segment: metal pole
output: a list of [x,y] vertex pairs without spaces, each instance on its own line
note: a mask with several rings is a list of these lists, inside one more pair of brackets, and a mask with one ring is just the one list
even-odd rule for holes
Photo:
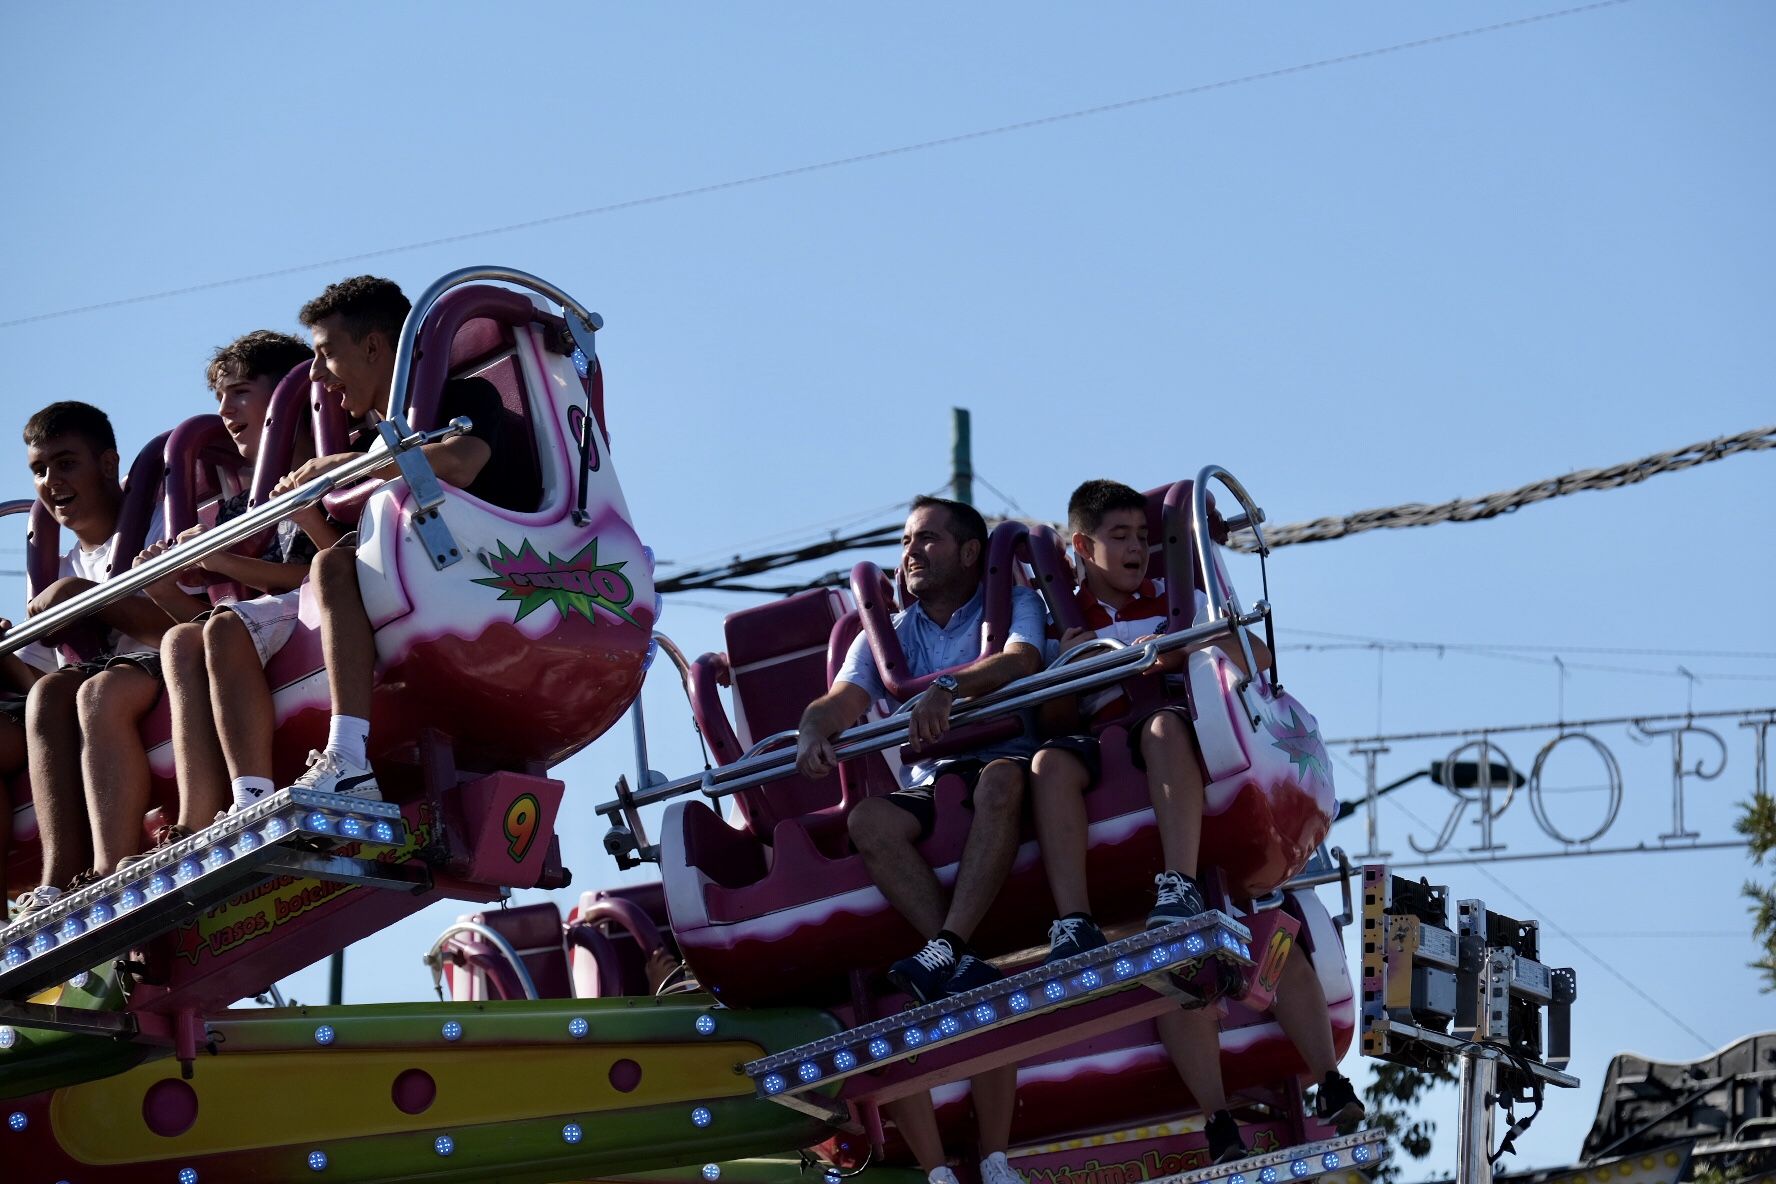
[[974,504],[970,412],[964,408],[952,408],[953,439],[952,458],[952,490],[956,500],[970,505]]
[[1496,1061],[1479,1050],[1462,1053],[1458,1090],[1459,1118],[1458,1123],[1457,1184],[1491,1184],[1492,1177],[1489,1146],[1493,1123],[1491,1100],[1496,1080]]
[[338,1006],[343,1003],[344,963],[344,951],[338,951],[331,956],[329,967],[329,1005]]
[[[1492,1184],[1491,1140],[1493,1132],[1497,1077],[1497,1051],[1486,1042],[1503,1042],[1509,1038],[1509,995],[1515,955],[1507,948],[1487,948],[1480,964],[1474,1032],[1469,1045],[1462,1051],[1458,1088],[1459,1109],[1457,1163],[1457,1184]],[[1471,919],[1463,934],[1485,934],[1485,907],[1478,902],[1461,902]]]
[[1390,853],[1379,850],[1378,818],[1377,805],[1379,794],[1377,784],[1377,756],[1392,751],[1385,745],[1371,744],[1353,746],[1352,753],[1363,757],[1365,761],[1365,778],[1366,782],[1364,802],[1367,845],[1359,857],[1363,862],[1379,862],[1387,859]]

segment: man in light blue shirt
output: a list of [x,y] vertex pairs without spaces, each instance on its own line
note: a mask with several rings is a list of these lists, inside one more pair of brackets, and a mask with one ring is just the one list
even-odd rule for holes
[[[923,1003],[972,989],[1003,976],[968,948],[969,939],[999,891],[1015,856],[1033,738],[1026,733],[955,758],[918,760],[903,769],[901,790],[858,802],[846,819],[850,836],[888,902],[928,941],[924,948],[889,968],[890,981]],[[945,735],[955,699],[981,696],[1040,669],[1045,634],[1043,605],[1033,590],[1014,589],[1011,627],[1003,652],[982,658],[986,525],[977,511],[963,503],[922,496],[914,501],[902,538],[902,575],[917,603],[893,620],[912,678],[949,669],[918,697],[909,713],[909,744],[915,753]],[[826,776],[836,764],[832,738],[887,695],[865,636],[857,637],[829,693],[808,706],[800,725],[797,767],[811,780]],[[962,776],[973,815],[953,893],[949,898],[917,848],[936,822],[934,795],[937,780],[948,773]],[[986,1184],[1014,1184],[1018,1179],[1004,1156],[1015,1099],[1015,1065],[977,1076],[973,1090]],[[934,1183],[948,1174],[929,1100],[908,1098],[890,1106],[890,1114]]]

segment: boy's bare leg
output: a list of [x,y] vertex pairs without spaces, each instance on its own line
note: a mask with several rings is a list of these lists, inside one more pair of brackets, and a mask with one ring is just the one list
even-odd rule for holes
[[1327,1074],[1336,1070],[1337,1062],[1324,991],[1317,972],[1304,951],[1298,947],[1290,952],[1283,965],[1271,1010],[1279,1025],[1302,1055],[1316,1081],[1323,1080]]
[[[10,718],[0,716],[0,810],[8,820],[11,816],[11,802],[4,788],[4,782],[25,765],[27,759],[24,728]],[[7,834],[0,834],[0,890],[6,883],[6,859],[10,842]],[[5,911],[0,905],[0,914]]]
[[1077,758],[1055,748],[1044,748],[1037,753],[1032,764],[1032,788],[1035,830],[1058,917],[1090,912],[1086,859],[1088,819],[1083,796],[1088,784],[1089,772]]
[[1020,816],[1026,784],[1026,771],[1019,762],[1001,759],[990,762],[979,776],[973,795],[973,817],[965,844],[954,892],[942,927],[968,942],[994,901],[1009,872],[1017,851]]
[[41,883],[61,887],[90,864],[92,851],[81,772],[81,738],[77,710],[78,692],[87,675],[72,670],[49,673],[35,682],[28,693],[26,726],[28,758],[34,806],[42,850]]
[[978,1148],[981,1157],[1007,1152],[1015,1109],[1017,1078],[1017,1065],[1011,1064],[981,1073],[971,1079],[971,1090],[977,1125]]
[[1219,1061],[1219,1020],[1214,1005],[1193,1009],[1177,1008],[1164,1013],[1155,1021],[1158,1032],[1175,1069],[1206,1117],[1227,1108]]
[[96,674],[81,687],[77,697],[81,734],[91,740],[83,746],[82,765],[93,838],[93,867],[102,875],[115,871],[117,861],[140,850],[143,820],[150,792],[150,769],[139,731],[140,720],[152,709],[162,689],[154,678],[134,665],[123,663]]
[[1141,749],[1167,869],[1193,878],[1197,875],[1204,796],[1203,779],[1191,726],[1172,711],[1160,711],[1142,724]]
[[229,778],[272,778],[272,751],[275,722],[272,694],[249,632],[239,616],[232,612],[215,613],[204,625],[204,646],[211,708]]
[[935,874],[916,848],[920,823],[911,813],[880,797],[861,800],[847,815],[847,829],[872,878],[894,909],[926,940],[935,937],[943,925],[946,898]]
[[173,749],[179,789],[179,824],[195,831],[212,824],[216,814],[228,804],[228,775],[213,713],[204,642],[206,626],[193,622],[175,624],[162,639],[162,658],[171,715]]
[[886,1103],[881,1107],[884,1113],[895,1126],[913,1154],[921,1169],[928,1174],[946,1162],[930,1093],[918,1093]]
[[358,580],[355,547],[338,545],[318,553],[312,568],[314,590],[319,599],[323,652],[328,672],[333,715],[369,719],[373,687],[375,654],[373,629],[363,605]]

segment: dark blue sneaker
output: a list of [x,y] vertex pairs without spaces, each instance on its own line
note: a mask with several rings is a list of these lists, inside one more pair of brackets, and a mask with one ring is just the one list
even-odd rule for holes
[[972,954],[963,954],[954,972],[943,985],[943,995],[959,995],[1003,979],[1005,975],[989,962]]
[[1245,1157],[1249,1152],[1240,1135],[1238,1125],[1228,1111],[1220,1110],[1210,1117],[1205,1126],[1210,1162],[1214,1164],[1225,1163]]
[[1334,1069],[1327,1074],[1316,1092],[1314,1111],[1316,1119],[1335,1128],[1340,1135],[1352,1134],[1364,1119],[1366,1112],[1365,1106],[1357,1096],[1350,1081]]
[[1049,929],[1050,949],[1044,964],[1053,963],[1078,954],[1105,946],[1107,940],[1099,927],[1089,918],[1069,917],[1055,920]]
[[1167,870],[1156,876],[1156,904],[1148,915],[1145,927],[1149,930],[1192,919],[1207,910],[1199,887],[1191,877]]
[[913,997],[920,1003],[929,1003],[943,997],[946,992],[945,985],[958,968],[956,953],[947,940],[934,937],[916,954],[891,964],[886,976],[896,988]]

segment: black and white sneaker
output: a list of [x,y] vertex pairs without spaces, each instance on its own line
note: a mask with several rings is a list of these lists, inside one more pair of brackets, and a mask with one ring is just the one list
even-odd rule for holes
[[962,956],[958,962],[955,970],[945,982],[941,992],[941,996],[958,995],[1003,979],[1005,975],[989,962],[970,953]]
[[1092,919],[1081,917],[1065,917],[1052,922],[1049,932],[1050,948],[1044,964],[1053,963],[1075,955],[1105,946],[1108,940]]
[[1168,869],[1155,877],[1156,903],[1148,915],[1145,928],[1153,929],[1192,919],[1207,910],[1199,887],[1194,879]]
[[1316,1092],[1314,1107],[1315,1118],[1335,1128],[1340,1135],[1354,1133],[1366,1115],[1366,1107],[1357,1096],[1350,1080],[1334,1070],[1326,1075]]
[[894,986],[922,1003],[932,1002],[944,996],[946,983],[958,968],[958,955],[947,940],[934,938],[915,954],[897,961],[888,969],[887,976]]
[[326,749],[319,751],[310,751],[307,771],[292,784],[289,788],[322,793],[331,793],[373,801],[383,800],[379,786],[373,771]]

